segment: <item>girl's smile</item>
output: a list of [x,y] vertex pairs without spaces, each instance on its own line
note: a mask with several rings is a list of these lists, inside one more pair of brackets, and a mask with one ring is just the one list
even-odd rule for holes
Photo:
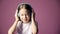
[[20,17],[21,21],[23,21],[25,23],[29,22],[30,18],[29,13],[28,15],[28,10],[24,8],[23,8],[18,12],[20,13]]

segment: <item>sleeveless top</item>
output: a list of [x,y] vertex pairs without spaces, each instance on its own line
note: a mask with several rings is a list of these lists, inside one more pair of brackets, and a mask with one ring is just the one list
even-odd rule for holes
[[17,34],[32,34],[31,23],[32,22],[26,23],[22,23],[20,20],[17,25]]

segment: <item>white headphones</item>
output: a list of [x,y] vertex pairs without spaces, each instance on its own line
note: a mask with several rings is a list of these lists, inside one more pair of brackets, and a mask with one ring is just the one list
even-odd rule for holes
[[18,13],[17,16],[20,17],[20,13]]

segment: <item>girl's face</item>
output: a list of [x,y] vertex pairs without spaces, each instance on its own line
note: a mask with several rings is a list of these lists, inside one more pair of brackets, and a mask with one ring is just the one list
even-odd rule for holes
[[22,20],[23,22],[24,23],[28,23],[30,19],[30,17],[28,13],[28,10],[24,8],[23,8],[19,11],[20,15],[21,22]]

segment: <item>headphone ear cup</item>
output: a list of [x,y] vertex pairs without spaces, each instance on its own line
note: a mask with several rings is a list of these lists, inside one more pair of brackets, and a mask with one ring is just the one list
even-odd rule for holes
[[20,16],[19,12],[18,14],[17,14],[19,18]]

